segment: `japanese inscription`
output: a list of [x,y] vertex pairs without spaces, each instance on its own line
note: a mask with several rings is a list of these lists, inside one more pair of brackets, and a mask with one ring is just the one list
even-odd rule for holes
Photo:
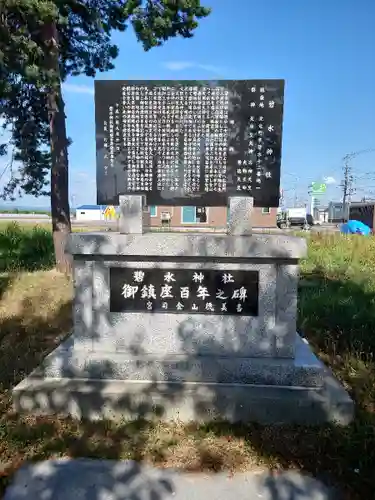
[[138,312],[204,314],[239,315],[258,316],[258,297],[259,277],[257,271],[213,270],[157,269],[142,269],[111,267],[110,272],[110,312]]
[[224,80],[216,81],[95,81],[97,165],[97,204],[118,204],[118,197],[122,194],[145,194],[148,205],[181,205],[226,206],[228,196],[253,196],[255,206],[278,206],[279,198],[284,82],[280,80]]

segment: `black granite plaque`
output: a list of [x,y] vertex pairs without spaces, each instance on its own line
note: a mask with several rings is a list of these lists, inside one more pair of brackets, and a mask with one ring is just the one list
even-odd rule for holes
[[234,315],[258,316],[259,275],[258,271],[210,270],[164,269],[144,269],[113,267],[110,270],[110,312],[137,312]]
[[228,196],[253,196],[255,206],[276,207],[279,203],[280,172],[284,84],[284,80],[154,81],[114,81],[95,81],[97,173],[97,204],[118,204],[120,194],[145,194],[148,205],[179,206],[227,206]]

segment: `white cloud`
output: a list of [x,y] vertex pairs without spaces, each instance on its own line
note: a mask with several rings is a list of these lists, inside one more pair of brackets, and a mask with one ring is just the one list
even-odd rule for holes
[[171,61],[163,64],[164,67],[170,70],[175,71],[180,71],[185,69],[190,68],[194,66],[194,63],[181,61]]
[[200,69],[211,73],[220,74],[223,72],[223,69],[213,65],[197,63],[198,62],[180,61],[171,61],[163,63],[164,67],[172,71],[180,71],[191,68]]
[[70,93],[78,93],[83,94],[94,95],[94,88],[90,86],[85,85],[81,85],[65,83],[63,85],[63,90]]
[[324,182],[328,185],[336,184],[337,182],[335,178],[331,176],[327,176],[323,178]]

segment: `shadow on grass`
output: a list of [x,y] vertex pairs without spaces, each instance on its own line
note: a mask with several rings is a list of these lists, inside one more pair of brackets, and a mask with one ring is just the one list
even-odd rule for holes
[[0,386],[4,392],[13,387],[15,383],[32,371],[42,360],[68,336],[71,330],[71,312],[72,304],[69,302],[61,305],[59,312],[53,319],[53,324],[50,324],[50,320],[43,321],[36,318],[29,322],[24,320],[32,312],[28,312],[31,308],[31,304],[28,300],[24,300],[22,306],[23,312],[21,317],[12,317],[1,322],[0,327]]
[[0,274],[0,301],[7,289],[10,285],[12,281],[12,275],[7,273],[4,273]]
[[[367,283],[330,277],[319,267],[303,279],[309,286],[301,286],[299,306],[299,324],[301,330],[324,360],[329,362],[351,393],[356,402],[357,414],[353,423],[345,428],[329,425],[319,427],[246,425],[221,422],[202,424],[170,425],[144,419],[121,423],[105,420],[95,422],[59,417],[22,417],[10,411],[8,390],[39,364],[42,358],[63,339],[61,332],[68,333],[71,320],[69,303],[62,304],[55,316],[47,321],[35,318],[25,327],[24,322],[29,310],[29,303],[25,301],[19,315],[0,325],[1,337],[0,381],[6,402],[0,422],[0,440],[1,460],[12,464],[10,470],[23,460],[39,460],[59,456],[125,459],[149,462],[164,466],[171,466],[190,471],[233,471],[265,466],[272,471],[295,469],[319,478],[342,489],[349,498],[371,498],[375,487],[375,428],[374,405],[375,368],[373,361],[375,350],[375,314],[374,307],[375,295]],[[295,498],[302,500],[312,498],[313,486],[294,486],[280,475],[269,474],[264,486],[272,500]],[[168,403],[182,396],[182,386],[175,385],[170,391],[163,393],[164,402]],[[141,406],[129,396],[125,404],[141,413]],[[149,497],[157,500],[165,497],[150,485]],[[146,400],[155,389],[154,385],[144,395]],[[212,402],[220,398],[213,390]],[[149,410],[154,403],[150,401],[144,410]],[[103,395],[98,405],[106,404]],[[44,331],[42,339],[37,335]]]

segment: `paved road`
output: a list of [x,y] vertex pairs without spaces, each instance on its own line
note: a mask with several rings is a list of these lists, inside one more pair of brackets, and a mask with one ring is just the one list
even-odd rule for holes
[[18,471],[13,482],[6,491],[4,500],[154,500],[257,500],[340,500],[339,496],[314,479],[295,473],[285,473],[274,476],[267,473],[241,473],[235,474],[221,473],[209,475],[192,473],[186,474],[175,471],[150,468],[132,461],[105,461],[82,459],[84,460],[53,460],[25,466]]

